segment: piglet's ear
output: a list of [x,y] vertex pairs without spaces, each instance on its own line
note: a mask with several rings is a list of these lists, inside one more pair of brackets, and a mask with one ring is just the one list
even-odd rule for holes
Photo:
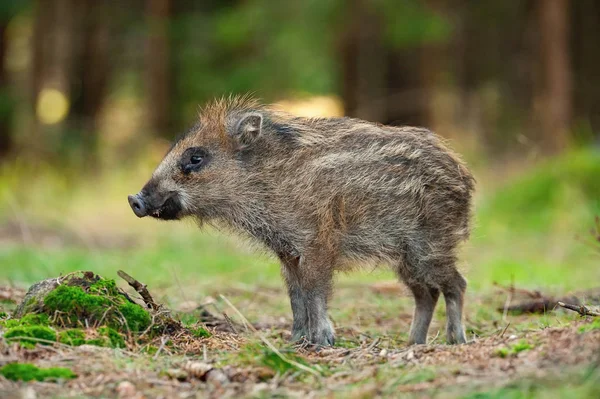
[[243,114],[237,123],[234,133],[234,136],[236,136],[242,145],[249,145],[261,134],[263,118],[262,115],[256,112],[250,112]]

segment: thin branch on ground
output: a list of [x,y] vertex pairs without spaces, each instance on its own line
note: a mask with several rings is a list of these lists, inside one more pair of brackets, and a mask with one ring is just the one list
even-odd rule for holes
[[120,269],[117,274],[122,278],[133,288],[141,295],[144,301],[148,306],[154,310],[158,310],[159,307],[154,301],[148,290],[146,285],[141,283]]
[[360,351],[360,352],[356,358],[356,360],[360,360],[364,355],[368,353],[379,344],[380,340],[380,337],[375,338],[370,345],[364,349]]
[[511,323],[509,322],[508,322],[504,329],[502,331],[500,335],[500,338],[502,338],[506,332]]
[[508,311],[511,302],[515,291],[514,282],[514,275],[511,275],[511,283],[510,288],[508,291],[507,298],[505,302],[504,307],[502,321],[505,322],[507,321]]
[[521,288],[514,287],[514,281],[512,281],[510,286],[504,286],[496,282],[493,282],[493,285],[504,291],[509,292],[513,294],[521,294],[529,297],[534,299],[543,298],[544,296],[540,291],[536,290],[533,291]]
[[168,337],[164,336],[162,337],[161,338],[161,343],[153,357],[154,360],[156,360],[164,348],[169,339]]
[[590,309],[583,305],[576,305],[568,304],[560,301],[559,300],[558,305],[566,309],[574,311],[578,313],[583,317],[584,316],[589,316],[600,317],[600,312],[597,312]]
[[[235,327],[234,323],[233,322],[229,316],[224,312],[223,311],[223,316],[230,329],[231,329],[233,333],[238,334],[240,334],[239,333]],[[245,324],[246,332],[248,331],[248,328]]]

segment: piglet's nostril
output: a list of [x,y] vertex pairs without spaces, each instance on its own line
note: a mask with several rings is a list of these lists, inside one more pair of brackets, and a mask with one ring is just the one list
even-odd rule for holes
[[147,210],[145,204],[143,200],[140,196],[139,194],[135,195],[129,195],[128,197],[128,201],[135,215],[141,218],[147,215]]

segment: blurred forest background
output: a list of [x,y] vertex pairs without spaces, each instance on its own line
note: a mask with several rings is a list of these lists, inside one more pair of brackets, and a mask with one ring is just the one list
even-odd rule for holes
[[[173,269],[191,286],[245,277],[248,284],[265,280],[280,285],[277,261],[237,247],[237,241],[194,231],[194,225],[138,220],[127,205],[126,195],[138,191],[167,150],[170,140],[194,123],[199,105],[222,95],[250,92],[295,114],[308,116],[347,115],[388,124],[427,126],[450,140],[452,146],[464,155],[478,179],[475,230],[464,255],[472,288],[515,278],[517,283],[571,287],[592,284],[600,278],[597,260],[582,242],[600,209],[600,2],[593,0],[354,0],[271,1],[267,0],[1,0],[0,15],[0,264],[19,266],[0,268],[0,279],[27,282],[86,267],[109,274],[125,264],[168,289],[173,287]],[[154,270],[153,278],[146,275],[147,266]]]
[[574,144],[597,143],[600,129],[600,57],[600,2],[593,0],[534,0],[512,1],[478,0],[317,0],[295,1],[241,0],[133,0],[111,1],[79,0],[4,0],[0,2],[0,152],[2,160],[31,159],[95,170],[130,158],[164,139],[170,139],[193,123],[199,105],[221,94],[253,92],[266,101],[296,100],[286,105],[294,112],[311,115],[348,115],[389,124],[411,124],[428,126],[484,158],[501,159],[507,154],[554,155]]

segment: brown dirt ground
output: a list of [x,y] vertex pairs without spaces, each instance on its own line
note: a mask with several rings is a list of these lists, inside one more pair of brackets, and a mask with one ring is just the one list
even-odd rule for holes
[[[253,332],[232,333],[213,330],[213,337],[194,340],[171,338],[175,344],[165,346],[157,342],[161,349],[158,355],[147,355],[138,347],[119,350],[89,346],[71,347],[60,344],[26,349],[0,339],[0,365],[16,361],[33,363],[41,367],[69,367],[78,375],[76,379],[64,382],[11,382],[0,376],[0,398],[40,397],[119,397],[123,398],[254,397],[366,397],[389,396],[390,392],[439,397],[444,391],[450,396],[462,387],[485,387],[489,390],[523,378],[548,378],[585,365],[600,365],[600,328],[581,333],[579,328],[590,321],[583,320],[560,328],[548,328],[509,335],[505,330],[460,346],[438,344],[388,349],[380,343],[386,340],[386,336],[365,342],[356,348],[332,348],[316,352],[300,348],[296,350],[298,358],[323,371],[317,378],[292,368],[280,374],[261,364],[244,359],[246,344],[259,342]],[[497,352],[503,348],[509,349],[520,342],[527,342],[532,348],[502,357]],[[284,336],[288,333],[272,328],[258,332],[270,337]],[[224,365],[223,355],[240,357]]]

